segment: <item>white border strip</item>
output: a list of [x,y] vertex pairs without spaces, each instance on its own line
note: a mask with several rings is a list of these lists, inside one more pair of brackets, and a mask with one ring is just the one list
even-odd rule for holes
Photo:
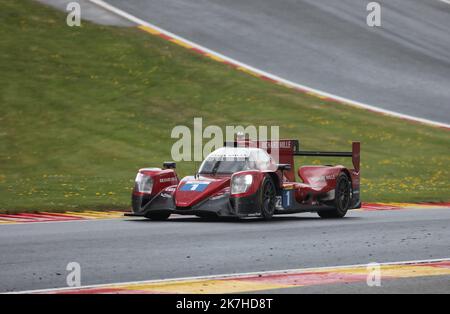
[[440,0],[440,1],[450,5],[450,0]]
[[[35,290],[30,290],[15,292],[1,293],[4,294],[26,294],[35,293],[58,292],[102,288],[112,288],[127,285],[138,285],[158,283],[163,283],[207,280],[237,278],[260,275],[268,275],[287,274],[296,273],[294,274],[309,272],[332,270],[337,269],[362,268],[367,267],[368,264],[356,264],[354,265],[332,266],[311,268],[268,271],[252,272],[232,274],[225,274],[202,276],[185,277],[166,279],[161,279],[142,281],[136,281],[116,283],[89,285],[78,287],[73,287],[55,288]],[[450,261],[450,257],[446,258],[407,261],[395,262],[389,262],[379,263],[380,266],[410,265],[430,263]]]
[[[341,102],[348,105],[365,109],[398,118],[426,124],[447,129],[450,129],[450,124],[448,124],[431,120],[417,117],[379,108],[374,106],[352,100],[332,94],[287,80],[267,72],[255,68],[249,65],[245,64],[202,46],[158,27],[134,16],[109,4],[102,0],[88,0],[91,2],[134,23],[152,28],[163,34],[185,43],[197,49],[248,70],[267,77],[280,83],[296,88],[303,89],[306,91]],[[450,0],[440,0],[443,1],[450,1]]]

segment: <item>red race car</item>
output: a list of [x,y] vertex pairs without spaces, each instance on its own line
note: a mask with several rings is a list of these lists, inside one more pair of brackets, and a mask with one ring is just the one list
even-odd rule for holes
[[[178,179],[175,162],[165,162],[162,168],[148,168],[140,169],[136,177],[134,189],[132,193],[132,212],[124,214],[128,216],[140,216],[155,220],[166,220],[171,214],[194,215],[202,217],[261,217],[268,220],[275,214],[286,214],[304,212],[317,212],[321,218],[343,218],[349,209],[360,208],[360,142],[353,142],[351,152],[334,152],[300,151],[298,140],[261,141],[251,142],[247,140],[243,142],[225,143],[226,145],[210,154],[202,163],[197,174]],[[303,166],[298,169],[298,175],[302,182],[296,182],[294,170],[294,156],[335,157],[352,157],[353,170],[340,165],[312,166]]]

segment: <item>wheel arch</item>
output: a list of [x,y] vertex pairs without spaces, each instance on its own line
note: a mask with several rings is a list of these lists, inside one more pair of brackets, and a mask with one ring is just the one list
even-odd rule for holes
[[281,185],[280,179],[278,175],[274,172],[267,172],[266,175],[267,177],[271,178],[274,184],[276,189],[277,195],[281,195],[282,188]]
[[339,174],[340,175],[341,173],[345,173],[351,185],[352,188],[353,181],[352,183],[352,178],[350,172],[347,168],[342,168]]

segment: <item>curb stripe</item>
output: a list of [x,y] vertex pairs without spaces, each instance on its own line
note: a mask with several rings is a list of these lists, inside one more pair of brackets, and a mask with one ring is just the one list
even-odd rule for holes
[[0,225],[7,224],[36,223],[49,222],[64,222],[73,221],[94,220],[115,219],[123,217],[124,211],[110,211],[106,212],[94,211],[87,211],[83,212],[67,212],[63,214],[59,213],[50,213],[46,212],[36,213],[5,214],[0,214]]
[[[355,265],[315,268],[251,273],[184,278],[123,283],[87,286],[79,288],[71,288],[49,289],[19,292],[18,293],[81,294],[95,294],[99,293],[116,294],[143,293],[193,293],[197,294],[210,293],[233,293],[250,292],[308,286],[355,282],[365,282],[369,273],[373,269],[368,265]],[[450,276],[450,258],[436,260],[414,261],[387,263],[380,263],[382,281],[409,278],[437,276]]]
[[444,129],[445,130],[450,130],[450,124],[417,117],[393,111],[380,108],[375,106],[352,100],[303,85],[287,80],[273,74],[261,70],[228,57],[167,31],[136,17],[101,0],[88,0],[91,2],[103,8],[136,24],[138,28],[145,31],[150,34],[159,36],[169,41],[173,42],[212,59],[211,56],[224,60],[224,63],[229,64],[236,68],[246,68],[246,73],[253,72],[255,76],[260,77],[273,83],[288,85],[303,93],[312,93],[312,96],[318,97],[325,100],[332,101],[339,104],[346,105],[363,109],[379,114],[385,115],[416,123],[424,124]]
[[394,210],[417,209],[444,209],[450,207],[450,203],[446,202],[440,203],[433,203],[430,202],[426,203],[363,203],[362,209],[357,209],[357,211],[373,211]]
[[158,35],[161,33],[159,32],[153,28],[145,26],[146,25],[141,25],[139,26],[138,27],[138,28],[153,35]]

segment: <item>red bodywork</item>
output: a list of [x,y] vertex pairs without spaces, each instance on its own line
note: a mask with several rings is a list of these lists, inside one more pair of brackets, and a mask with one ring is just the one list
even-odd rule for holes
[[[139,169],[139,173],[143,174],[152,178],[153,178],[153,191],[161,191],[167,188],[178,184],[179,180],[175,170],[171,169],[147,168]],[[136,188],[132,191],[134,195],[140,196],[148,194],[153,194],[146,192],[139,192]]]
[[[215,175],[201,175],[186,177],[179,181],[174,169],[163,169],[153,168],[140,170],[141,173],[152,178],[153,182],[152,192],[139,192],[136,187],[133,193],[133,202],[138,198],[140,202],[145,201],[142,206],[153,201],[157,197],[169,198],[173,200],[173,210],[191,209],[199,206],[205,202],[226,196],[232,204],[233,199],[243,199],[258,194],[264,179],[270,177],[275,184],[280,202],[277,208],[277,213],[290,212],[311,211],[333,200],[338,176],[344,172],[351,181],[352,199],[350,208],[360,208],[360,142],[353,142],[352,152],[315,152],[298,150],[298,140],[280,140],[276,141],[253,142],[245,141],[230,144],[241,147],[256,147],[266,150],[272,157],[277,164],[290,164],[290,169],[271,171],[247,170],[228,175],[219,174]],[[332,157],[352,157],[353,168],[347,168],[341,165],[333,166],[302,166],[297,171],[300,182],[296,182],[296,172],[294,160],[295,156]],[[234,176],[246,175],[251,175],[253,179],[251,187],[244,193],[234,195],[230,193],[230,186]]]
[[[180,183],[175,193],[175,205],[178,207],[190,207],[209,197],[221,192],[225,189],[229,189],[230,183],[230,176],[216,176],[212,177],[206,176],[202,176],[197,179],[190,177],[183,179]],[[185,191],[181,190],[187,181],[192,182],[208,182],[207,188],[201,192]]]
[[[360,181],[360,142],[352,142],[352,152],[322,152],[298,151],[298,141],[294,140],[280,140],[275,142],[268,141],[260,142],[254,142],[246,141],[245,145],[262,148],[264,149],[276,159],[278,164],[288,164],[291,166],[289,170],[283,171],[283,176],[279,172],[277,176],[283,179],[279,181],[279,189],[293,189],[296,201],[300,204],[311,205],[319,205],[318,202],[331,191],[335,190],[337,177],[344,171],[350,179],[353,193],[358,194],[359,201]],[[294,156],[338,157],[352,157],[353,168],[349,169],[341,165],[333,166],[303,166],[298,169],[297,173],[302,182],[296,182]],[[358,205],[356,201],[354,205]]]

